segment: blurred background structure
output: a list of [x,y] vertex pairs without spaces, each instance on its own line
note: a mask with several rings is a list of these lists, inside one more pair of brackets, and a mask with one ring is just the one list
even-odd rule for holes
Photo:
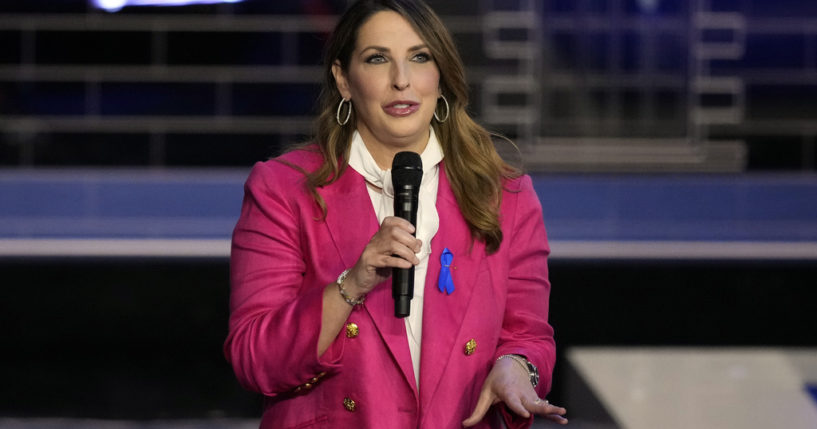
[[[817,362],[817,76],[817,2],[803,0],[430,0],[458,42],[472,87],[471,111],[482,124],[515,139],[524,165],[535,179],[551,241],[552,319],[561,349],[551,401],[565,403],[578,423],[591,427],[707,427],[713,420],[706,413],[683,416],[645,412],[679,400],[691,408],[732,400],[761,414],[794,416],[787,427],[813,427],[817,417]],[[260,411],[260,399],[239,389],[220,353],[227,317],[229,235],[239,212],[243,182],[251,166],[309,138],[321,74],[321,46],[348,0],[244,1],[183,5],[128,5],[121,1],[30,0],[0,2],[0,325],[0,427],[65,427],[63,418],[127,420],[140,427],[160,427],[156,419],[193,421],[196,427],[253,426]],[[708,380],[732,380],[734,390],[790,398],[803,407],[778,408],[733,394],[704,395],[717,389],[695,377],[673,374],[677,394],[654,393],[667,367],[678,368],[677,356]],[[764,421],[726,421],[711,427],[768,427]],[[629,397],[629,405],[614,402],[615,395]]]
[[[817,6],[808,1],[626,0],[484,0],[466,3],[438,1],[436,5],[461,47],[473,87],[472,111],[483,123],[510,136],[520,144],[532,169],[548,171],[670,171],[815,170],[816,84],[814,80]],[[31,1],[2,4],[0,67],[3,165],[28,167],[71,166],[240,166],[281,151],[284,146],[310,135],[313,108],[318,89],[321,45],[346,0],[309,0],[286,2],[251,0],[233,4],[174,7],[126,7],[115,13],[104,12],[81,0]]]

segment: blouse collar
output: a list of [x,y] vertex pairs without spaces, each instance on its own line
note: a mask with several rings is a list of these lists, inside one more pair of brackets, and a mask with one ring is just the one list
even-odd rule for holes
[[[353,136],[350,152],[349,165],[357,172],[362,175],[367,182],[381,189],[386,196],[393,197],[393,186],[391,180],[391,169],[383,170],[379,167],[374,159],[366,147],[361,136],[356,129]],[[423,167],[424,177],[440,163],[444,157],[441,146],[434,131],[433,127],[429,127],[429,139],[424,151],[420,154]]]

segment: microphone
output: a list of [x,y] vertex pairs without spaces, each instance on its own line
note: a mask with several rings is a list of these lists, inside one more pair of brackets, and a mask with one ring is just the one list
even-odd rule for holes
[[[419,190],[423,174],[421,155],[408,151],[396,153],[393,161],[391,174],[394,191],[394,215],[407,220],[414,226],[416,235],[416,223],[419,195]],[[414,285],[414,267],[407,269],[393,268],[392,294],[395,304],[395,317],[407,317],[410,312],[410,302],[413,297]]]

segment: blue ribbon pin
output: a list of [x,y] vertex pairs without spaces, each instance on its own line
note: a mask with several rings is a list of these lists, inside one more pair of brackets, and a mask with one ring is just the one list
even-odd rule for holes
[[455,289],[451,272],[450,267],[453,260],[453,255],[449,249],[445,248],[441,256],[441,269],[439,277],[438,286],[440,292],[444,292],[450,295]]

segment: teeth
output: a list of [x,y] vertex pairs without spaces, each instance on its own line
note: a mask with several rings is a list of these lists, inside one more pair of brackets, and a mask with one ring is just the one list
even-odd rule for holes
[[400,109],[408,108],[410,106],[407,104],[395,104],[393,107]]

